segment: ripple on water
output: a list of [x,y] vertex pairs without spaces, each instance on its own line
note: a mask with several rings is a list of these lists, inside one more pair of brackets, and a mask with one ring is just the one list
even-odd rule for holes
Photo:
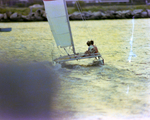
[[[87,21],[88,27],[92,32],[89,33],[80,21],[72,21],[71,24],[76,52],[79,53],[87,50],[86,44],[87,40],[93,39],[100,52],[105,60],[105,66],[93,66],[91,60],[76,61],[72,63],[67,63],[64,65],[57,65],[52,68],[55,72],[55,77],[58,76],[59,85],[51,102],[52,103],[51,112],[53,113],[52,118],[61,119],[59,118],[70,119],[98,119],[107,120],[111,119],[119,120],[123,119],[136,120],[140,119],[144,120],[148,119],[150,106],[149,99],[150,72],[149,63],[150,63],[149,52],[150,48],[149,43],[149,27],[147,27],[149,19],[135,19],[134,33],[132,46],[133,45],[132,52],[138,56],[132,58],[129,64],[128,59],[130,52],[130,42],[132,27],[132,20],[115,20]],[[55,51],[55,45],[47,22],[33,22],[29,23],[0,23],[0,27],[7,27],[11,26],[13,28],[11,32],[7,33],[1,33],[0,56],[0,63],[10,63],[12,62],[20,64],[33,62],[37,64],[42,61],[52,61],[53,57],[60,51]],[[33,80],[37,80],[38,76],[31,74],[30,75],[35,78]],[[51,68],[50,65],[45,63],[44,66]],[[37,88],[42,87],[40,83]],[[43,73],[43,76],[47,75],[49,74]],[[53,72],[49,72],[50,76]]]

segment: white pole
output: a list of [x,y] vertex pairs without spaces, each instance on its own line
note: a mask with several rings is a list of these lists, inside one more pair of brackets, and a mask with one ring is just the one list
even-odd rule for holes
[[64,1],[65,9],[67,17],[68,27],[69,25],[69,30],[71,38],[71,41],[73,49],[73,53],[76,54],[75,51],[75,49],[73,39],[70,26],[68,14],[67,5],[66,7],[66,2],[67,1],[63,0]]

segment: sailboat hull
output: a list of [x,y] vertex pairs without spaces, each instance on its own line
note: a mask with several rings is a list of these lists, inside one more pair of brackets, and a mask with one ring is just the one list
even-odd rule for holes
[[100,54],[93,54],[89,55],[82,53],[76,55],[74,54],[67,56],[63,56],[53,60],[57,63],[61,63],[69,61],[78,60],[90,58],[95,58],[100,61],[101,61],[101,64],[104,64],[104,60]]

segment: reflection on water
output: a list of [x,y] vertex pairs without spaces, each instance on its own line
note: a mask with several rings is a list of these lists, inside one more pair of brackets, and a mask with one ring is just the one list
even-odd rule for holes
[[[134,120],[144,120],[149,119],[150,97],[149,98],[150,74],[150,70],[149,66],[150,62],[149,54],[150,48],[150,39],[149,35],[150,27],[149,19],[134,19],[134,41],[132,41],[132,49],[137,57],[132,57],[131,63],[127,60],[131,51],[130,47],[133,25],[132,20],[116,20],[86,21],[88,25],[89,31],[85,30],[87,29],[81,21],[72,21],[71,24],[75,46],[77,53],[84,52],[87,48],[86,41],[90,39],[94,40],[105,61],[105,65],[100,65],[96,66],[92,64],[93,59],[68,62],[62,65],[58,64],[52,67],[49,63],[52,63],[52,51],[55,51],[53,38],[47,22],[33,23],[0,23],[1,27],[12,27],[12,31],[9,33],[0,33],[1,44],[0,45],[0,60],[4,65],[5,71],[0,71],[2,82],[6,81],[3,79],[11,73],[14,74],[9,77],[7,82],[13,86],[17,85],[21,82],[21,86],[30,84],[30,89],[33,85],[34,90],[33,94],[39,94],[38,86],[44,95],[40,93],[39,96],[34,98],[39,100],[45,97],[47,101],[44,105],[48,105],[51,107],[41,107],[42,105],[37,100],[36,102],[31,110],[31,114],[20,112],[19,115],[27,115],[27,117],[33,116],[43,111],[50,111],[50,118],[54,120],[59,120],[64,119],[69,120],[73,119],[80,120],[123,120],[127,119]],[[17,106],[16,111],[24,107],[24,111],[30,107],[30,103],[33,99],[30,94],[31,100],[22,102],[22,99],[13,100],[12,103],[8,100],[9,105],[5,105],[0,108],[8,108],[18,103],[19,105],[23,103],[29,105],[26,107],[23,106],[19,108]],[[12,72],[13,70],[7,63],[13,63],[13,67],[17,67],[17,72]],[[48,84],[42,83],[37,86],[33,83],[37,80],[39,84],[41,80],[49,83]],[[52,87],[55,94],[48,94],[49,85]],[[5,94],[9,96],[10,89],[6,92],[1,92],[0,97]],[[27,73],[27,68],[29,72],[39,70],[35,75],[34,72]],[[47,87],[47,91],[43,91],[45,87],[43,85]],[[3,105],[4,101],[1,99],[1,105]],[[52,99],[47,99],[46,96],[47,95]],[[23,94],[21,97],[27,99]],[[16,89],[12,87],[12,90],[17,91]],[[6,69],[10,69],[8,74]],[[7,90],[2,87],[2,91]],[[4,109],[1,109],[1,113],[3,113]],[[24,92],[25,87],[20,93]],[[18,64],[22,66],[24,67],[18,67]],[[18,94],[16,91],[12,94]],[[14,95],[9,98],[13,99]],[[31,89],[25,93],[26,95]],[[6,101],[9,97],[5,97]],[[20,77],[17,77],[19,73]]]
[[133,26],[132,24],[132,31],[130,43],[130,51],[128,59],[129,62],[131,62],[132,57],[136,57],[136,54],[133,53],[133,47],[132,49],[133,45],[134,31],[134,18],[133,16],[132,22]]

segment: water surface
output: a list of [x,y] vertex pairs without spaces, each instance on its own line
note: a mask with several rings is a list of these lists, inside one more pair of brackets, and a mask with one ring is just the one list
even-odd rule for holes
[[[105,66],[100,65],[96,66],[92,65],[92,59],[79,61],[69,62],[62,66],[58,64],[54,66],[51,65],[53,57],[52,53],[56,55],[58,51],[55,47],[55,44],[47,22],[13,23],[0,23],[0,27],[12,27],[12,31],[7,33],[0,33],[0,52],[1,80],[7,80],[7,84],[12,85],[11,80],[16,81],[16,85],[25,85],[21,81],[27,81],[34,90],[37,95],[34,99],[29,97],[28,96],[29,101],[27,103],[32,103],[35,99],[39,100],[40,95],[37,94],[41,91],[51,98],[50,99],[45,96],[41,96],[50,102],[46,102],[50,107],[49,109],[38,102],[33,106],[40,110],[38,110],[28,115],[26,112],[20,113],[10,117],[20,119],[20,114],[22,115],[22,119],[28,118],[34,118],[36,113],[44,116],[42,109],[50,114],[50,118],[54,120],[72,120],[70,119],[81,120],[85,119],[88,120],[123,120],[127,119],[134,120],[149,120],[150,97],[149,93],[150,85],[150,66],[149,68],[150,60],[150,38],[149,34],[150,30],[150,24],[149,19],[134,19],[134,33],[133,30],[133,20],[129,19],[130,20],[112,20],[90,21],[82,22],[84,21],[71,21],[71,25],[75,46],[77,53],[83,52],[87,50],[86,41],[93,39],[100,52],[105,60]],[[30,89],[25,92],[24,98],[27,95],[31,96]],[[3,75],[2,68],[6,71],[9,69],[9,73]],[[10,108],[18,102],[9,102]],[[19,105],[26,103],[26,101],[22,103],[22,99],[18,99]],[[41,79],[48,82],[40,83]],[[131,39],[133,33],[132,47],[131,44]],[[10,75],[11,72],[13,77],[5,77]],[[23,105],[21,108],[26,111],[26,109]],[[3,106],[3,108],[9,108],[9,104],[8,106]],[[16,77],[18,72],[20,78]],[[3,87],[8,88],[5,83]],[[50,85],[46,86],[47,90],[43,85]],[[39,87],[39,91],[37,91],[37,86]],[[11,93],[15,95],[16,91]],[[47,94],[52,92],[56,94]],[[8,92],[0,95],[8,94]],[[20,108],[16,108],[16,112]],[[27,108],[30,109],[30,104]],[[10,114],[10,112],[6,113],[4,114]],[[129,62],[129,56],[131,56]],[[19,69],[13,69],[17,67]],[[24,71],[21,73],[18,71]],[[51,76],[52,73],[55,76]],[[3,100],[7,100],[9,97]],[[32,108],[31,111],[35,111]],[[131,52],[135,55],[130,54]],[[16,71],[15,73],[11,71]]]

